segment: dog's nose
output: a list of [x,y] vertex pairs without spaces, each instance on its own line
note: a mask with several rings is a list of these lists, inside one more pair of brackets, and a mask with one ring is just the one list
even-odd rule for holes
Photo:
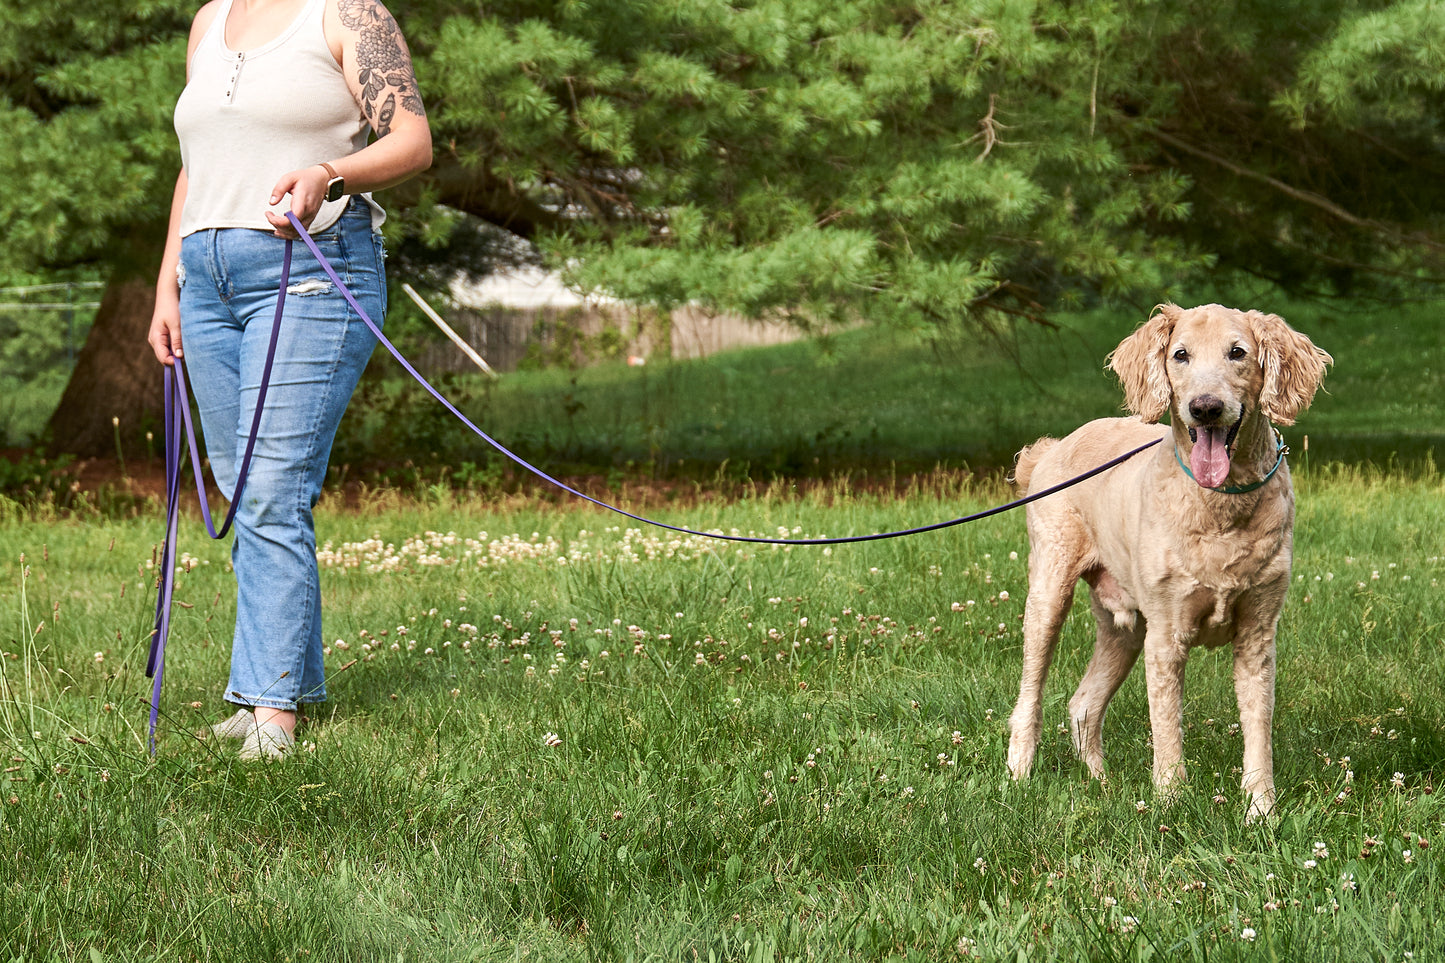
[[1223,415],[1225,406],[1223,401],[1214,395],[1204,395],[1190,401],[1188,407],[1190,415],[1200,424],[1209,424],[1215,422]]

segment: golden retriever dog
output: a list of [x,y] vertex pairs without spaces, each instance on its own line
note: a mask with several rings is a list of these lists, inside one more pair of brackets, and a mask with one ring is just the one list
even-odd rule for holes
[[1185,666],[1191,647],[1230,645],[1244,747],[1242,781],[1251,821],[1268,813],[1274,805],[1272,742],[1277,625],[1290,580],[1294,499],[1283,444],[1273,425],[1290,425],[1310,403],[1332,358],[1276,316],[1210,304],[1186,310],[1166,303],[1112,352],[1108,363],[1123,384],[1126,408],[1138,417],[1096,419],[1062,439],[1044,438],[1020,452],[1014,478],[1024,493],[1058,484],[1137,446],[1162,437],[1162,444],[1086,482],[1027,506],[1030,554],[1020,695],[1011,717],[1008,765],[1015,780],[1028,776],[1040,737],[1042,687],[1079,579],[1088,585],[1097,628],[1093,656],[1068,707],[1074,747],[1094,778],[1104,778],[1102,724],[1108,703],[1143,652],[1153,743],[1153,783],[1163,791],[1184,777],[1182,694]]

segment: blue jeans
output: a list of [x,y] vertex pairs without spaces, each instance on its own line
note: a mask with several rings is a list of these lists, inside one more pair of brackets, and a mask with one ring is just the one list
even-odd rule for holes
[[[245,706],[295,710],[299,704],[325,700],[319,582],[313,517],[339,421],[377,342],[305,248],[297,242],[274,367],[248,479],[235,519],[232,557],[237,587],[237,614],[226,700]],[[284,241],[265,232],[247,229],[211,229],[183,238],[180,263],[182,347],[214,477],[223,494],[232,495],[253,417],[276,305]],[[336,225],[314,237],[320,249],[372,319],[381,323],[386,298],[381,237],[372,231],[367,207],[354,201]]]

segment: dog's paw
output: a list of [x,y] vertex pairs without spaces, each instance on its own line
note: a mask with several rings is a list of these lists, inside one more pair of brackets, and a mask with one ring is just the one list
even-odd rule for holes
[[1258,824],[1270,820],[1275,814],[1275,790],[1271,787],[1266,790],[1252,792],[1246,815],[1246,824]]

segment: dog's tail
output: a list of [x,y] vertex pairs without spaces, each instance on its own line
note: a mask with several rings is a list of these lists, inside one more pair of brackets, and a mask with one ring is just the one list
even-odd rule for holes
[[1009,475],[1009,479],[1023,496],[1029,494],[1030,480],[1034,470],[1042,456],[1060,440],[1046,437],[1022,449],[1017,456],[1014,469]]

